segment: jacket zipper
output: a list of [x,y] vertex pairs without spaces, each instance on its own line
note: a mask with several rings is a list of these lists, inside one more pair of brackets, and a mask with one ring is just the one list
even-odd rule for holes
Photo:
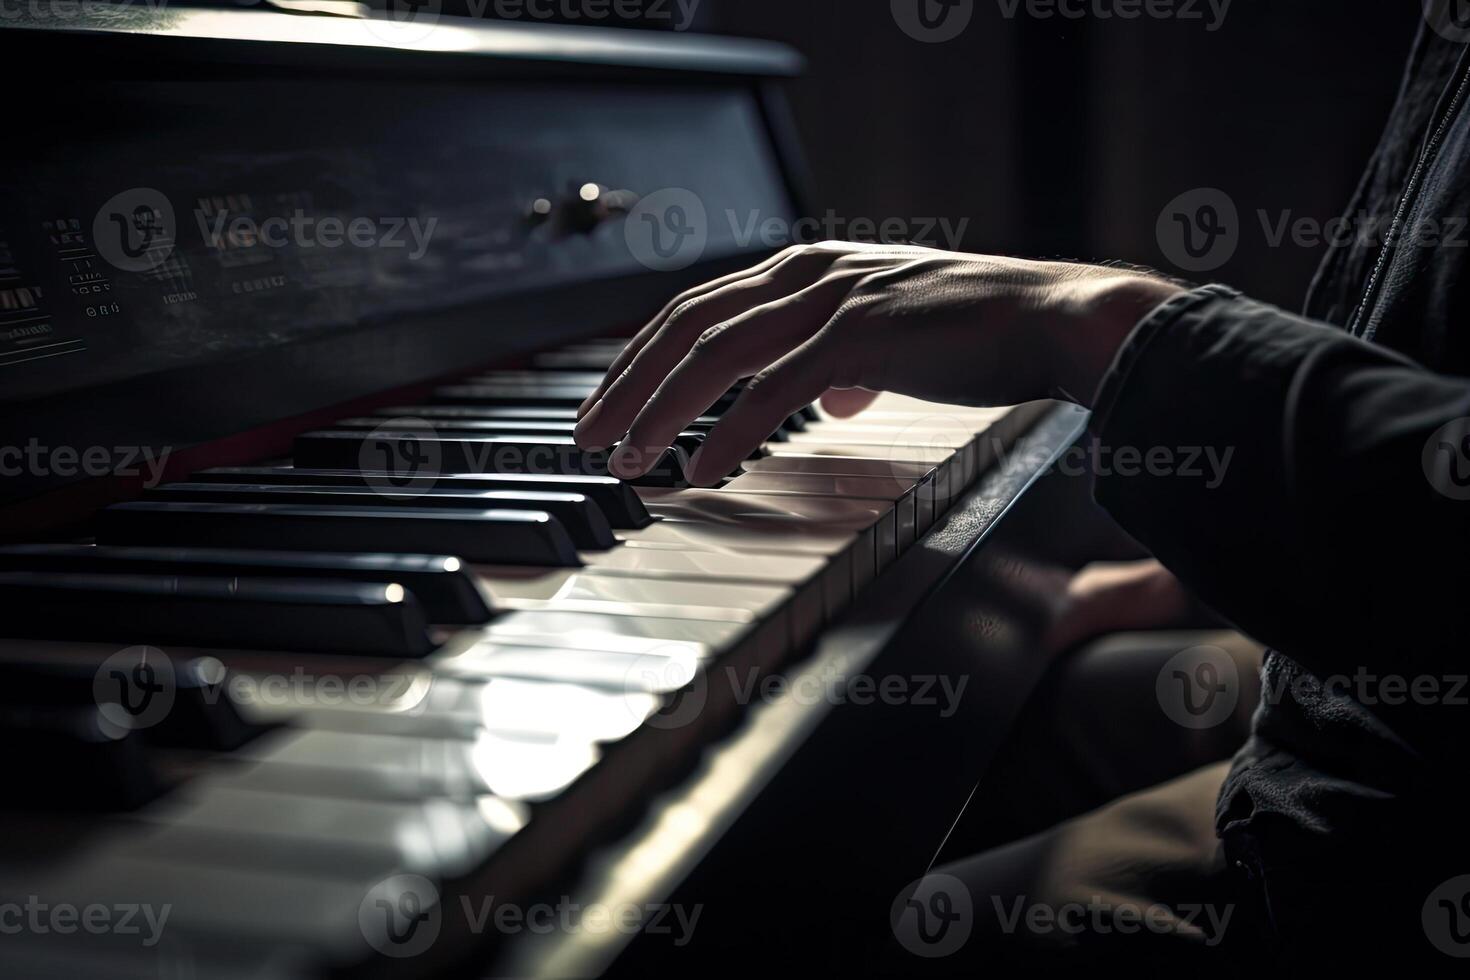
[[[1356,336],[1371,310],[1376,312],[1378,287],[1397,246],[1404,222],[1410,211],[1417,203],[1424,176],[1436,159],[1439,148],[1470,86],[1470,47],[1459,59],[1457,70],[1460,81],[1448,105],[1438,114],[1436,124],[1412,172],[1361,300],[1349,324],[1349,332]],[[1372,340],[1376,330],[1376,325],[1361,332],[1362,339]]]

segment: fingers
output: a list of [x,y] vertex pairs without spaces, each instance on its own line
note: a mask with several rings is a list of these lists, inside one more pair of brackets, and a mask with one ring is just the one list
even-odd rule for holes
[[673,314],[686,304],[724,287],[770,271],[789,257],[789,252],[781,252],[752,267],[720,277],[685,291],[668,302],[658,314],[633,337],[613,362],[603,380],[592,394],[580,406],[578,413],[579,420],[599,401],[607,389],[628,367],[636,356]]
[[726,284],[679,304],[651,333],[636,353],[617,359],[592,406],[581,419],[574,434],[583,448],[599,448],[618,441],[662,382],[705,331],[752,308],[791,295],[820,278],[842,253],[817,249],[790,251],[762,272]]
[[[613,474],[628,480],[641,475],[690,422],[708,409],[735,382],[771,365],[826,324],[847,294],[853,276],[828,277],[794,295],[760,306],[704,332],[636,416],[622,444],[630,450],[613,462]],[[763,441],[774,427],[761,435]]]
[[863,388],[831,388],[820,397],[821,407],[828,413],[837,418],[849,418],[856,415],[871,405],[879,393]]
[[692,484],[710,486],[730,472],[770,435],[788,415],[801,406],[810,403],[831,385],[837,371],[832,332],[821,331],[756,376],[708,436],[691,461],[687,475]]

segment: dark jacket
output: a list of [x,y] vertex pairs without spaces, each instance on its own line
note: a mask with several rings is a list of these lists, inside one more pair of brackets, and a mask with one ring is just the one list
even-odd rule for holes
[[1470,776],[1470,647],[1461,633],[1470,615],[1470,578],[1461,570],[1470,536],[1470,206],[1470,48],[1426,29],[1416,42],[1396,109],[1348,212],[1362,232],[1330,250],[1300,317],[1212,286],[1184,295],[1152,314],[1132,334],[1098,393],[1092,430],[1105,446],[1233,449],[1223,482],[1110,473],[1098,480],[1098,500],[1204,600],[1273,651],[1267,658],[1263,704],[1220,798],[1216,822],[1228,856],[1257,889],[1279,936],[1288,942],[1367,941],[1343,905],[1372,906],[1373,941],[1426,942],[1420,913],[1436,885],[1470,871],[1462,798]]

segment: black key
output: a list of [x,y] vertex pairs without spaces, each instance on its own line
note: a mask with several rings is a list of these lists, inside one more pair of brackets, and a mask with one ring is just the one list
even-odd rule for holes
[[30,810],[130,810],[154,798],[161,788],[149,751],[138,732],[109,718],[107,706],[94,704],[67,707],[0,704],[0,738],[8,752],[5,779],[0,780],[0,807]]
[[404,585],[420,602],[430,622],[447,625],[480,625],[492,619],[492,613],[474,579],[459,558],[443,555],[295,552],[189,548],[114,547],[66,544],[31,544],[0,547],[0,571],[28,571],[118,573],[265,578],[318,579]]
[[577,547],[592,550],[606,550],[618,544],[607,521],[590,499],[580,494],[526,491],[475,491],[445,488],[403,491],[365,487],[294,486],[263,484],[177,483],[164,485],[144,491],[143,499],[210,502],[271,503],[317,505],[381,507],[391,505],[426,509],[523,510],[549,513],[563,525]]
[[[431,434],[410,431],[366,433],[346,431],[317,431],[297,436],[294,449],[295,463],[308,468],[354,468],[369,460],[377,469],[386,465],[398,480],[420,479],[431,483],[439,473],[515,473],[608,476],[609,451],[584,451],[568,436],[436,437]],[[649,472],[632,483],[643,486],[682,487],[689,485],[683,471],[689,456],[702,440],[700,433],[683,433]]]
[[[424,437],[435,438],[541,436],[546,435],[571,439],[575,428],[575,423],[552,421],[517,421],[462,419],[418,420],[410,419],[350,418],[332,424],[336,430],[417,434]],[[692,452],[718,420],[710,417],[704,417],[707,421],[703,424],[692,425],[686,432],[680,433],[676,440],[683,439],[686,450]],[[748,458],[757,460],[769,454],[761,447],[757,447]]]
[[[149,655],[167,657],[164,652],[137,647],[137,662],[129,665],[115,656],[101,663],[78,659],[0,659],[0,686],[7,692],[0,701],[19,695],[19,699],[36,706],[79,707],[98,703],[99,696],[119,706],[111,715],[120,721],[125,713],[135,721],[147,741],[169,746],[218,751],[233,750],[266,729],[242,720],[225,690],[227,670],[216,658],[204,657],[167,664],[161,679],[157,665],[148,664]],[[149,686],[170,698],[165,710],[150,718],[147,703],[138,697]],[[143,673],[151,666],[152,674]]]
[[[614,528],[636,529],[648,526],[653,520],[632,486],[612,477],[553,474],[517,474],[438,474],[435,485],[447,489],[520,491],[525,490],[581,494],[592,500]],[[397,485],[413,487],[416,481],[404,480],[389,473],[347,469],[323,469],[280,467],[227,467],[205,470],[191,475],[190,483],[210,482],[299,485],[390,487]]]
[[562,350],[545,352],[534,355],[531,362],[534,367],[552,370],[595,370],[606,371],[616,358],[616,351],[600,348],[567,348]]
[[0,632],[9,637],[166,645],[170,644],[420,658],[432,650],[421,606],[402,586],[338,582],[136,575],[0,572]]
[[442,386],[433,393],[436,400],[476,405],[541,407],[559,406],[577,408],[594,390],[593,386],[539,386],[527,384],[465,385]]
[[501,384],[564,387],[587,387],[589,391],[601,383],[606,371],[590,370],[494,370],[466,377],[459,383],[482,385],[497,385]]
[[432,510],[406,507],[360,508],[274,504],[180,503],[137,501],[110,506],[99,513],[99,544],[257,548],[272,550],[344,551],[454,554],[473,562],[568,567],[582,564],[563,526],[547,513],[530,511]]
[[392,406],[373,412],[377,418],[420,418],[436,422],[440,419],[468,419],[516,421],[573,422],[577,421],[577,409],[573,407],[481,406],[447,405],[422,405],[418,406]]
[[[532,422],[576,422],[578,409],[567,407],[511,407],[444,405],[426,405],[422,406],[394,406],[375,411],[374,418],[399,420],[420,419],[431,422],[438,428],[441,420],[523,421]],[[800,412],[788,417],[771,437],[772,441],[787,441],[786,433],[806,430],[807,420]],[[719,415],[706,415],[695,419],[687,428],[694,431],[706,431],[719,421]]]
[[[457,404],[514,407],[567,407],[578,408],[594,390],[596,386],[546,385],[500,383],[492,385],[478,385],[472,384],[445,386],[435,390],[434,398],[439,401]],[[708,414],[720,414],[732,405],[737,393],[733,390],[721,396],[712,404]]]
[[[570,420],[490,419],[461,416],[420,417],[364,417],[344,419],[333,423],[333,428],[360,431],[426,431],[425,422],[430,425],[434,434],[440,436],[546,434],[571,436],[575,429],[575,422]],[[706,435],[720,420],[714,416],[703,416],[692,421],[686,428],[690,432]],[[768,441],[789,441],[785,428],[773,432]],[[759,454],[753,453],[750,458],[760,458]]]
[[462,417],[406,418],[360,417],[343,419],[332,423],[333,429],[371,432],[380,429],[393,431],[418,432],[432,436],[477,435],[542,435],[570,436],[576,427],[573,420],[526,419],[492,419],[470,418]]

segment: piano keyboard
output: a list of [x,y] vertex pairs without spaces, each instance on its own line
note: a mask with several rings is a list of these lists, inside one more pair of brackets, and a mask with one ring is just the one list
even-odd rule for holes
[[438,389],[428,404],[395,406],[299,437],[291,462],[205,470],[99,513],[95,540],[1,547],[0,726],[21,769],[3,785],[8,827],[0,900],[170,909],[161,941],[145,948],[131,935],[30,936],[9,941],[5,956],[23,970],[75,977],[186,962],[202,976],[228,963],[232,975],[303,976],[398,960],[398,931],[379,934],[364,923],[375,908],[442,912],[443,934],[410,964],[460,957],[471,940],[451,929],[458,895],[532,896],[619,826],[740,714],[739,692],[720,689],[715,667],[779,671],[914,546],[1020,428],[1010,409],[957,409],[886,394],[852,421],[799,412],[718,489],[687,488],[681,465],[732,399],[722,398],[682,436],[652,477],[633,486],[606,476],[606,455],[580,451],[569,439],[575,412],[621,345],[597,340],[538,355],[529,370],[487,372]]

